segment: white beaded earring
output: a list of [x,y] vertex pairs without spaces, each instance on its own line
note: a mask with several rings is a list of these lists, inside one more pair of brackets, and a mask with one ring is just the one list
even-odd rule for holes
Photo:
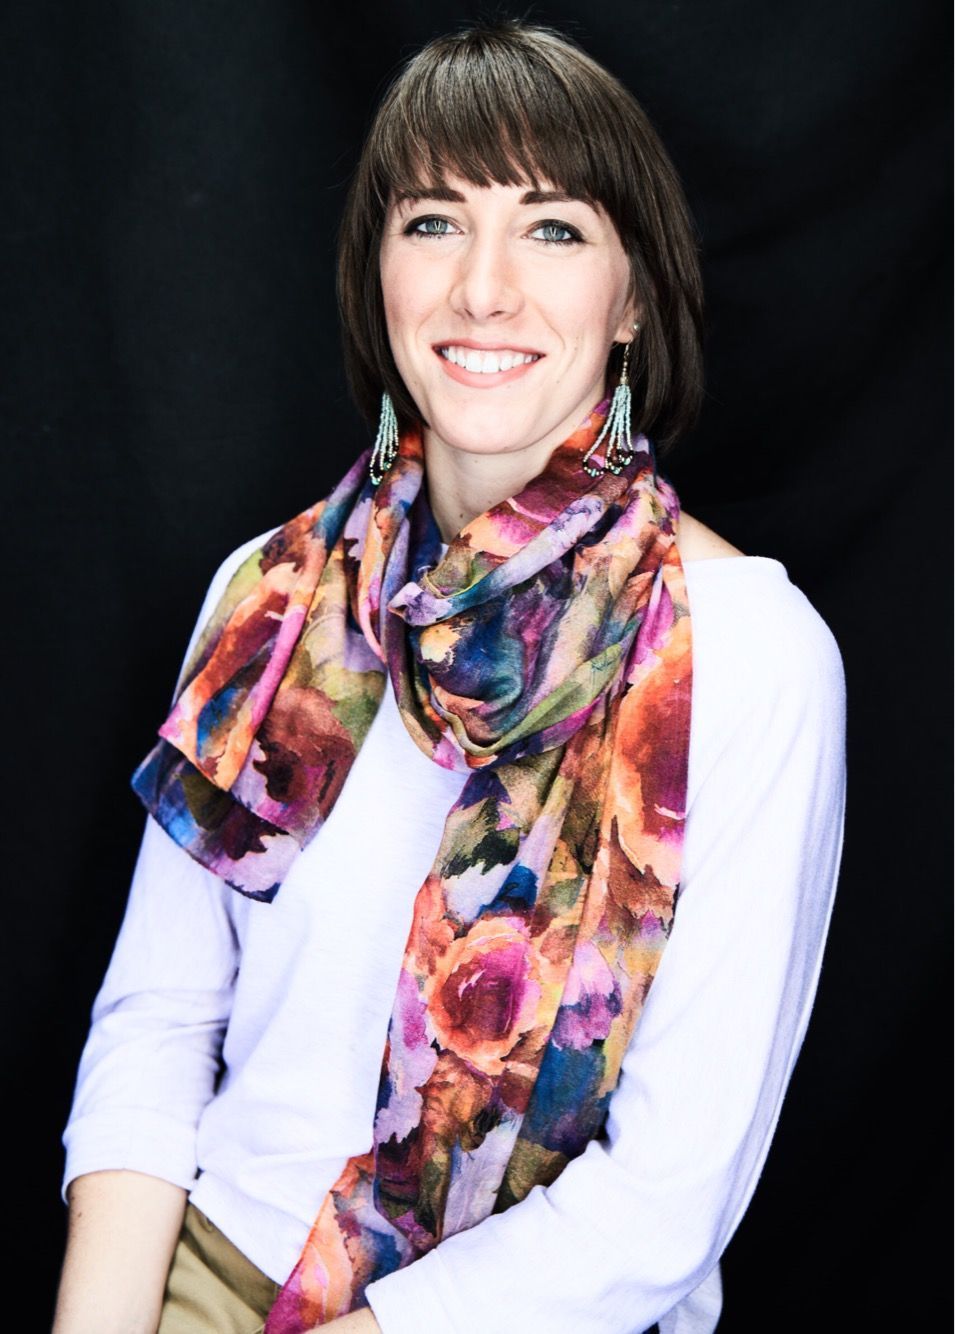
[[[591,477],[598,478],[609,470],[617,475],[632,461],[634,454],[630,447],[631,435],[631,394],[628,375],[631,346],[640,327],[638,322],[633,325],[634,338],[626,342],[619,382],[614,391],[609,411],[601,432],[583,457],[582,466]],[[610,439],[605,453],[606,467],[590,467],[589,459],[605,439]]]
[[398,432],[396,415],[390,395],[386,391],[382,396],[381,412],[378,431],[369,464],[369,471],[373,482],[377,486],[393,463],[398,451]]

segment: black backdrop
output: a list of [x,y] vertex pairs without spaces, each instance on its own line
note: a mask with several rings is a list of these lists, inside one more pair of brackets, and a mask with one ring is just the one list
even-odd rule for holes
[[[295,514],[324,494],[368,440],[342,384],[333,290],[334,235],[345,188],[371,110],[398,61],[424,40],[484,11],[467,4],[372,3],[356,9],[289,0],[239,4],[137,0],[118,5],[9,0],[0,16],[3,175],[2,281],[5,581],[15,617],[4,648],[5,926],[7,1121],[5,1158],[18,1231],[7,1257],[43,1328],[62,1253],[61,1136],[91,1005],[119,925],[144,814],[127,781],[161,721],[202,595],[217,563],[239,543]],[[778,556],[830,624],[842,648],[848,680],[849,766],[846,853],[816,1007],[758,1192],[725,1255],[725,1331],[921,1328],[935,1258],[926,1214],[934,1200],[940,1084],[933,1078],[951,882],[934,834],[949,825],[937,755],[941,494],[949,495],[948,48],[940,6],[884,0],[631,0],[631,4],[534,5],[525,16],[564,26],[638,94],[676,161],[702,233],[708,306],[707,401],[701,425],[666,465],[686,508],[748,553]]]

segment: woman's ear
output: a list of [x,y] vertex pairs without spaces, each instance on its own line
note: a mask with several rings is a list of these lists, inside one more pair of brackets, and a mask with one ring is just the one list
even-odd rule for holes
[[642,328],[644,313],[644,303],[633,296],[628,301],[624,314],[614,336],[614,342],[625,343],[629,342],[635,337],[634,324],[639,323]]

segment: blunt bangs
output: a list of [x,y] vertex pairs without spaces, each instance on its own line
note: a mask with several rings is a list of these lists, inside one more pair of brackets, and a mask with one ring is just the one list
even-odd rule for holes
[[600,202],[608,183],[593,141],[587,134],[587,118],[575,114],[575,89],[564,90],[554,71],[542,61],[530,65],[482,58],[463,59],[459,57],[423,71],[420,81],[412,83],[396,117],[369,146],[373,156],[370,164],[380,204],[385,209],[390,196],[446,184],[448,176],[459,176],[475,187],[523,185],[539,190],[546,185],[591,203]]
[[[391,394],[401,430],[422,417],[396,370],[387,337],[379,276],[378,252],[387,209],[403,196],[448,187],[450,177],[458,176],[479,189],[496,184],[555,190],[603,209],[612,221],[630,261],[630,294],[638,293],[645,310],[631,360],[634,432],[645,431],[661,456],[695,423],[702,401],[702,291],[695,229],[675,170],[643,110],[629,91],[570,39],[552,29],[503,19],[437,38],[412,57],[387,91],[371,126],[348,194],[339,237],[338,289],[346,370],[355,400],[372,430],[376,425],[383,391]],[[623,349],[615,344],[608,361],[608,389],[616,382]]]

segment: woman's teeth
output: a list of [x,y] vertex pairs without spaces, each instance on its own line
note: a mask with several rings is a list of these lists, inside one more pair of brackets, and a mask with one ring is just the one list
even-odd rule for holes
[[509,370],[519,365],[530,363],[539,359],[539,354],[531,354],[508,350],[502,351],[481,351],[453,346],[439,348],[441,355],[468,371],[486,374]]

